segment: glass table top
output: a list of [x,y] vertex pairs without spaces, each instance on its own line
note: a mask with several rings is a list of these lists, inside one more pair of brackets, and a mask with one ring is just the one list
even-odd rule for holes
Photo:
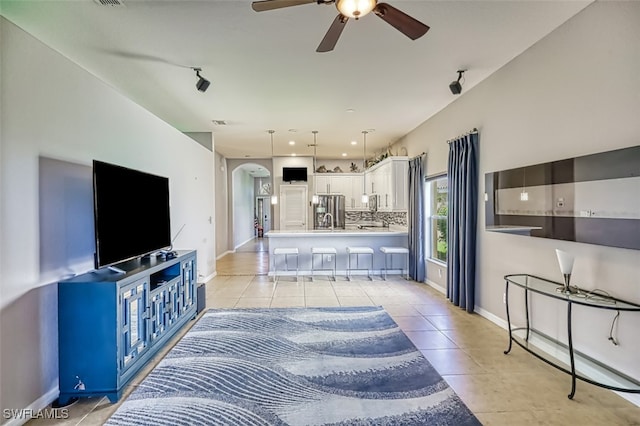
[[597,308],[630,311],[640,311],[640,304],[625,301],[615,298],[597,290],[578,289],[577,293],[565,293],[561,291],[563,286],[562,283],[527,274],[511,274],[504,277],[507,282],[534,292],[542,294],[558,299],[573,303],[590,306]]

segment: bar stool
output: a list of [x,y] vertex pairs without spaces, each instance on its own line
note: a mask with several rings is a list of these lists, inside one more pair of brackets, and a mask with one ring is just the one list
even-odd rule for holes
[[[313,281],[314,273],[316,271],[332,271],[332,276],[334,281],[336,281],[335,274],[336,276],[336,258],[337,252],[335,248],[329,248],[326,247],[322,248],[312,248],[311,252],[312,262],[311,281]],[[333,257],[332,268],[325,268],[324,265],[326,256]],[[321,267],[316,270],[315,263],[315,259],[316,255],[321,255]],[[328,262],[332,262],[329,259]]]
[[277,269],[277,255],[284,255],[285,267],[284,271],[289,271],[288,262],[288,256],[295,256],[296,260],[296,281],[298,281],[298,268],[299,270],[298,248],[275,248],[273,251],[273,258],[274,282],[278,283],[277,282],[277,276],[278,278]]
[[[405,276],[408,281],[409,278],[408,273],[409,267],[408,262],[409,264],[409,249],[402,247],[388,247],[384,246],[380,247],[380,251],[385,254],[385,259],[384,274],[383,279],[386,280],[388,268],[388,259],[391,267],[393,266],[393,255],[396,254],[406,255],[406,259],[405,263],[406,267],[406,274]],[[403,271],[401,268],[401,273]]]
[[[370,271],[373,267],[373,258],[374,250],[369,247],[347,247],[346,249],[348,257],[347,280],[351,281],[351,270],[365,270],[359,268],[359,255],[370,255],[370,268],[367,268],[367,276],[371,281],[372,279]],[[351,268],[351,255],[356,255],[356,268]]]

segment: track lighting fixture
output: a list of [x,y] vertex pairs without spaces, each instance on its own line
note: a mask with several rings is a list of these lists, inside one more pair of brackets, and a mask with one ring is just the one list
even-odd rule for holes
[[200,73],[203,70],[200,68],[192,68],[196,73],[196,75],[198,78],[196,85],[197,90],[202,92],[206,92],[210,84],[210,81],[201,76]]
[[[454,81],[450,83],[449,87],[452,93],[452,94],[456,95],[460,94],[462,89],[462,85],[460,82],[461,78],[462,80],[463,73],[467,70],[458,70],[458,77],[457,81]],[[464,84],[464,79],[463,82]]]

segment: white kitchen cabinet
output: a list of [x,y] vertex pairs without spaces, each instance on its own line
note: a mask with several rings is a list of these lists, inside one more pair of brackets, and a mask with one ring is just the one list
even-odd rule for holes
[[346,198],[346,210],[359,210],[366,209],[367,206],[362,203],[363,186],[364,176],[363,174],[355,174],[350,177],[350,190],[351,198]]
[[328,175],[324,174],[321,176],[316,174],[315,181],[316,193],[320,195],[334,194],[338,194],[345,195],[345,189],[350,186],[345,184],[345,177],[342,175]]
[[377,203],[378,211],[388,212],[393,211],[405,211],[408,207],[408,157],[390,157],[375,165],[365,172],[367,185],[368,194],[377,196]]
[[315,182],[316,194],[321,195],[332,194],[330,195],[339,194],[345,196],[345,204],[346,210],[360,210],[366,207],[361,202],[363,187],[363,182],[364,176],[360,173],[354,174],[315,175]]
[[314,179],[315,189],[315,193],[319,195],[325,195],[330,194],[330,177],[325,175],[321,176],[316,175]]

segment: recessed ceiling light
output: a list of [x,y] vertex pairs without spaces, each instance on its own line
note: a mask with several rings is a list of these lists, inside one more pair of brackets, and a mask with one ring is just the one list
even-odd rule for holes
[[212,120],[212,123],[217,126],[222,126],[227,125],[227,122],[224,120]]
[[351,143],[351,145],[357,145],[357,141],[353,140],[349,143]]
[[289,145],[295,145],[295,141],[294,140],[290,140],[289,143]]
[[347,153],[342,153],[341,155],[344,157],[348,156],[347,155]]
[[288,129],[288,131],[292,133],[296,133],[298,130],[293,128],[292,129]]
[[351,113],[355,112],[355,109],[351,108],[350,108],[346,110],[346,112]]

